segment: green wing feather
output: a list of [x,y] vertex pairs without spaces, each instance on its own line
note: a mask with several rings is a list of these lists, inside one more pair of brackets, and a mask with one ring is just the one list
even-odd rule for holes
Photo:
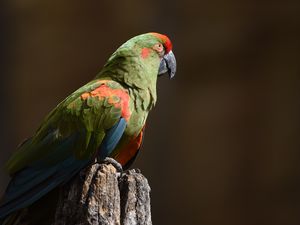
[[[33,137],[25,143],[19,147],[18,151],[13,155],[6,165],[8,172],[12,174],[38,161],[48,165],[54,164],[65,159],[70,154],[74,154],[75,158],[80,159],[86,159],[93,156],[104,138],[106,131],[119,121],[121,114],[121,108],[109,103],[108,97],[89,96],[88,98],[82,98],[82,94],[89,93],[104,83],[100,80],[94,80],[76,91],[68,97],[62,102],[47,116],[42,124]],[[73,146],[71,152],[63,152],[60,154],[54,154],[55,143],[59,143],[63,140],[73,135],[77,135]],[[122,89],[121,85],[113,81],[105,82],[111,89]],[[50,138],[52,140],[46,140]]]

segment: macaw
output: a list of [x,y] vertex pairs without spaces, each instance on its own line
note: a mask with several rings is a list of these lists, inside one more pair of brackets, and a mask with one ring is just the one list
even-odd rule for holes
[[67,182],[82,169],[93,163],[96,159],[102,161],[108,158],[113,159],[125,169],[129,167],[139,151],[142,142],[147,116],[157,101],[156,88],[157,76],[168,73],[171,79],[176,73],[176,61],[172,49],[172,44],[169,38],[165,35],[157,33],[146,33],[132,38],[119,47],[111,56],[103,68],[94,79],[71,94],[47,115],[34,135],[23,143],[7,162],[6,166],[11,178],[3,197],[0,208],[0,220],[5,220],[12,214],[31,205],[57,187]]

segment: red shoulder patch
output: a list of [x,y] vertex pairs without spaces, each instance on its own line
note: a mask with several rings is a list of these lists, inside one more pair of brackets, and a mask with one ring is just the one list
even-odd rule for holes
[[113,105],[117,108],[121,108],[122,113],[122,117],[127,121],[130,119],[131,113],[129,106],[130,97],[127,91],[122,89],[114,89],[106,85],[107,82],[103,82],[101,85],[92,91],[91,92],[83,93],[81,96],[82,99],[85,100],[90,97],[98,97],[99,99],[108,98],[108,103],[109,103]]

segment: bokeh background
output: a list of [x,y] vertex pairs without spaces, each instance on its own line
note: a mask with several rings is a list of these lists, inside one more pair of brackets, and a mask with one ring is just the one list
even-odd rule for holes
[[[300,26],[300,1],[258,1],[218,0],[204,1],[180,0],[148,1],[132,0],[128,1],[30,0],[0,2],[0,61],[1,67],[0,98],[1,102],[0,121],[1,152],[0,165],[4,163],[22,140],[33,133],[47,112],[73,91],[93,78],[109,56],[118,46],[131,37],[144,32],[154,31],[165,33],[171,37],[178,62],[178,71],[175,79],[160,78],[158,85],[158,102],[149,119],[144,146],[134,166],[140,168],[149,181],[152,188],[152,216],[154,225],[200,224],[211,225],[300,225],[300,219]],[[4,191],[9,178],[1,168],[0,179],[0,192]]]

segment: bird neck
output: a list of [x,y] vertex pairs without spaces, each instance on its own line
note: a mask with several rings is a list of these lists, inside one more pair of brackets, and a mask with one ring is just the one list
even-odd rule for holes
[[155,105],[157,97],[156,90],[157,74],[160,60],[157,58],[152,58],[147,61],[144,60],[133,52],[125,51],[118,51],[113,54],[100,72],[96,77],[98,79],[108,79],[116,81],[121,84],[124,88],[128,89],[131,94],[132,92],[132,97],[138,106],[145,110],[149,110]]

